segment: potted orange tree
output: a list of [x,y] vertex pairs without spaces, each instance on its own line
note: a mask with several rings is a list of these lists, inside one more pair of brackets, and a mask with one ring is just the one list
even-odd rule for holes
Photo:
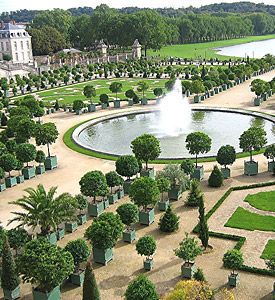
[[156,250],[156,242],[154,238],[150,235],[146,235],[148,236],[144,236],[139,239],[136,245],[136,249],[138,253],[138,254],[147,256],[146,257],[146,259],[144,261],[144,269],[147,270],[151,271],[153,267],[154,263],[153,256]]

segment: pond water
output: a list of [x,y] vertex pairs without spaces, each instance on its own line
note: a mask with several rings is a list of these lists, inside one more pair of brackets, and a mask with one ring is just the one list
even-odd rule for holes
[[192,121],[189,127],[181,132],[176,136],[166,136],[160,135],[157,129],[157,125],[160,119],[160,113],[156,110],[155,112],[145,113],[125,116],[103,121],[99,123],[86,128],[79,134],[78,138],[80,142],[90,149],[106,153],[119,155],[132,154],[130,146],[132,140],[145,133],[153,134],[160,140],[161,152],[160,158],[176,158],[191,157],[185,147],[185,141],[187,134],[196,131],[204,132],[210,136],[212,140],[212,144],[211,151],[200,156],[215,156],[220,146],[227,144],[233,145],[237,152],[241,152],[239,145],[239,138],[241,134],[251,126],[260,126],[266,130],[267,134],[268,144],[274,143],[275,133],[275,124],[270,121],[260,118],[256,118],[252,116],[235,113],[208,111],[192,111]]
[[269,54],[275,55],[275,39],[269,39],[271,40],[260,41],[248,43],[237,45],[220,48],[219,48],[217,53],[220,55],[230,56],[241,57],[246,57],[247,55],[251,58],[262,58],[264,55]]

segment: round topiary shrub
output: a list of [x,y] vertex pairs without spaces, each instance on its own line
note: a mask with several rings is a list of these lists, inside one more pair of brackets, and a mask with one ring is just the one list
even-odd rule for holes
[[223,259],[223,263],[225,267],[233,270],[232,274],[233,273],[234,275],[234,271],[240,268],[242,265],[244,261],[242,253],[239,251],[241,250],[233,249],[232,250],[228,250],[224,255]]
[[161,217],[159,223],[159,229],[164,232],[173,232],[179,228],[179,217],[174,213],[169,205],[166,211]]
[[208,180],[208,185],[212,187],[220,187],[223,183],[223,176],[217,165],[215,165]]

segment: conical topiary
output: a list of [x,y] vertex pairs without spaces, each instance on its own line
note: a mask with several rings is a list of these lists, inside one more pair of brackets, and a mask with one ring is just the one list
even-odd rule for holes
[[188,206],[193,206],[191,207],[197,206],[199,205],[199,201],[201,196],[201,191],[199,187],[200,183],[197,179],[192,179],[188,196],[187,195],[186,204]]
[[85,275],[84,279],[83,288],[83,296],[82,300],[99,300],[101,299],[100,295],[96,281],[92,266],[90,261],[88,261],[86,265]]
[[205,250],[208,247],[209,233],[207,222],[206,217],[205,219],[205,215],[204,198],[202,194],[199,203],[199,229],[198,236],[200,239]]
[[161,217],[159,223],[159,229],[164,232],[173,232],[178,229],[179,225],[179,217],[174,213],[169,205],[166,211]]
[[220,187],[223,183],[223,176],[217,165],[215,165],[208,180],[208,182],[209,186],[214,187]]
[[2,267],[1,284],[3,289],[12,291],[13,290],[20,284],[20,279],[16,270],[16,267],[14,259],[12,254],[11,251],[7,236],[5,235],[4,234],[4,239],[2,255]]

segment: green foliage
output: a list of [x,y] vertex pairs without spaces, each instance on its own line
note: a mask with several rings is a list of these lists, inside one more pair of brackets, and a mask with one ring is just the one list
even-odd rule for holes
[[160,192],[157,185],[156,181],[149,177],[141,177],[143,178],[136,179],[131,185],[129,191],[129,196],[131,200],[135,204],[139,207],[142,207],[146,212],[146,210],[149,204],[150,205],[155,206],[160,197]]
[[17,165],[17,161],[15,157],[11,154],[7,153],[0,156],[0,167],[5,170],[3,171],[10,172],[16,169]]
[[140,92],[142,92],[143,96],[144,99],[144,94],[147,89],[149,88],[149,84],[145,81],[140,81],[139,83],[138,81],[138,86],[137,90]]
[[197,245],[198,243],[193,236],[193,238],[190,238],[187,232],[185,232],[185,238],[179,243],[180,247],[174,250],[175,255],[189,263],[190,261],[194,261],[195,259],[198,255],[202,255],[202,249],[198,246]]
[[93,270],[92,265],[90,261],[88,261],[86,265],[84,280],[83,287],[83,296],[82,300],[92,300],[90,299],[97,300],[101,300],[100,295]]
[[270,146],[266,147],[264,154],[264,156],[268,159],[272,159],[270,160],[274,161],[275,155],[275,146],[274,144],[272,145],[268,145]]
[[202,197],[202,192],[199,187],[200,183],[197,179],[192,179],[191,182],[189,192],[186,199],[186,203],[184,203],[188,206],[194,207],[199,205],[200,198]]
[[100,98],[100,102],[104,104],[108,104],[109,102],[109,96],[106,94],[101,94],[99,100]]
[[137,278],[129,284],[124,295],[126,300],[158,300],[159,298],[156,291],[154,284],[144,275],[143,274],[139,274]]
[[33,135],[36,127],[36,125],[34,121],[29,119],[23,119],[20,121],[19,122],[15,132],[16,141],[20,142],[19,143],[23,142],[27,142]]
[[149,257],[151,256],[155,253],[156,249],[156,242],[154,238],[150,235],[146,235],[148,236],[144,236],[139,239],[136,245],[136,249],[137,253],[141,255],[146,255],[144,256]]
[[130,89],[125,92],[125,96],[130,99],[133,99],[135,95],[135,93],[133,89]]
[[214,165],[214,167],[212,171],[208,180],[208,185],[212,187],[220,187],[223,183],[223,176],[220,170],[217,165]]
[[208,246],[209,234],[207,222],[207,218],[206,220],[205,215],[204,198],[202,194],[199,201],[199,225],[198,236],[201,241],[204,248],[205,250]]
[[104,250],[114,247],[123,230],[123,225],[119,215],[115,215],[111,212],[105,212],[98,217],[94,219],[93,224],[86,229],[84,236],[92,243],[93,247]]
[[6,145],[4,143],[0,142],[0,156],[2,156],[2,155],[7,153],[8,150],[7,149]]
[[175,186],[176,185],[180,185],[181,188],[185,188],[187,181],[187,180],[186,176],[184,172],[180,167],[180,165],[171,164],[167,164],[162,170],[157,172],[156,177],[157,181],[160,178],[166,178],[170,181],[171,187]]
[[7,234],[11,248],[12,248],[16,251],[17,254],[17,249],[18,250],[25,246],[27,242],[28,242],[31,240],[31,236],[24,228],[20,227],[15,227],[17,228],[13,228],[7,231]]
[[134,154],[138,161],[145,161],[146,165],[146,169],[148,169],[148,161],[150,160],[154,160],[160,155],[161,151],[159,143],[159,140],[152,135],[148,134],[144,134],[134,139],[131,143],[131,147]]
[[162,177],[158,179],[157,180],[157,185],[159,189],[159,190],[162,194],[162,201],[164,198],[164,192],[168,192],[170,190],[171,186],[169,179],[165,178],[166,177]]
[[122,222],[124,224],[128,226],[130,226],[130,225],[138,220],[138,211],[139,213],[137,206],[131,203],[127,203],[120,205],[116,210],[117,214],[119,215]]
[[113,82],[109,87],[110,91],[114,93],[116,93],[116,100],[117,98],[117,93],[121,91],[122,89],[122,83],[118,82]]
[[35,161],[40,164],[44,163],[46,159],[46,156],[44,152],[45,151],[39,150],[36,152],[36,156]]
[[227,165],[232,165],[236,159],[236,152],[234,147],[229,145],[224,145],[226,146],[221,146],[219,150],[218,149],[217,158],[216,156],[217,162],[221,165],[222,165],[226,168]]
[[[260,258],[267,259],[271,259],[275,252],[275,240],[269,239],[264,249]],[[275,265],[274,266],[275,268]]]
[[203,84],[200,80],[194,80],[191,85],[191,91],[192,93],[196,93],[198,95],[200,93],[204,92],[205,88]]
[[4,178],[5,172],[1,166],[0,169],[0,180]]
[[157,97],[158,97],[162,96],[163,92],[163,89],[161,88],[155,88],[153,91],[154,95]]
[[81,110],[84,106],[84,102],[81,100],[74,100],[73,103],[73,110],[76,111]]
[[171,91],[173,88],[175,83],[175,79],[171,79],[166,82],[165,83],[165,88],[169,91]]
[[261,210],[275,212],[275,204],[273,200],[275,196],[275,191],[269,191],[267,192],[261,192],[254,194],[248,194],[244,200],[244,201],[249,203],[252,206],[256,208]]
[[39,103],[34,97],[33,95],[29,95],[25,96],[20,102],[21,107],[22,106],[26,106],[29,110],[29,111],[31,114],[35,114],[39,108],[40,108]]
[[28,107],[26,106],[24,106],[20,105],[22,106],[13,107],[9,109],[9,111],[10,117],[17,116],[19,115],[29,117],[30,115],[30,111]]
[[190,159],[186,159],[182,161],[181,165],[180,165],[182,170],[183,170],[185,174],[189,175],[193,174],[195,170],[195,166],[194,162]]
[[116,186],[120,185],[121,179],[117,172],[115,171],[111,171],[105,174],[105,175],[107,183],[108,186],[111,187],[111,194],[112,192],[112,188]]
[[273,271],[275,271],[275,254],[273,254],[270,258],[270,259],[265,262],[267,266],[267,268]]
[[86,198],[85,198],[80,194],[79,194],[75,196],[75,198],[78,204],[78,208],[80,211],[80,215],[82,211],[87,208],[88,204],[88,202]]
[[167,209],[164,214],[160,217],[159,225],[159,229],[164,232],[173,232],[179,229],[179,217],[174,213],[169,205]]
[[118,158],[116,162],[116,170],[118,174],[122,176],[126,176],[128,180],[129,178],[137,174],[139,170],[139,167],[138,162],[136,158],[130,155],[123,155]]
[[106,179],[104,175],[101,171],[92,171],[88,172],[83,176],[79,182],[80,188],[81,193],[86,196],[94,198],[94,202],[96,200],[96,196],[104,196],[108,194],[108,188]]
[[91,85],[86,85],[88,86],[85,86],[83,90],[83,95],[84,93],[85,97],[90,99],[91,101],[91,98],[96,96],[96,92],[95,88]]
[[203,282],[207,282],[205,278],[205,276],[202,269],[198,268],[196,272],[194,273],[193,278],[198,281]]
[[16,151],[16,155],[17,159],[24,163],[27,163],[28,166],[28,162],[33,161],[36,157],[36,149],[34,145],[26,143],[18,145]]
[[223,259],[223,263],[226,268],[229,268],[233,270],[233,273],[234,275],[234,271],[238,269],[243,265],[244,261],[242,254],[239,250],[233,249],[231,250],[229,250],[224,254]]
[[2,288],[6,290],[14,290],[20,283],[20,279],[17,272],[15,262],[12,254],[11,251],[7,236],[5,234],[4,236],[3,248],[2,255],[2,265],[1,284]]
[[260,79],[254,79],[251,83],[251,89],[249,89],[257,95],[257,96],[261,96],[264,92],[265,90],[265,86],[266,82],[264,80]]
[[53,245],[48,242],[41,239],[30,241],[26,246],[22,254],[18,257],[17,262],[17,267],[19,272],[22,276],[23,282],[29,282],[32,284],[36,284],[39,288],[41,290],[45,292],[50,291],[67,279],[69,275],[73,273],[74,269],[74,263],[72,255],[68,252],[60,248]]
[[12,154],[14,155],[16,150],[17,144],[15,140],[8,140],[5,145],[6,145],[6,146],[8,153]]
[[80,263],[87,262],[90,256],[90,248],[86,241],[85,241],[81,239],[76,239],[78,240],[69,241],[65,247],[64,246],[64,250],[70,252],[73,257],[74,260],[75,270],[78,270],[79,268]]

